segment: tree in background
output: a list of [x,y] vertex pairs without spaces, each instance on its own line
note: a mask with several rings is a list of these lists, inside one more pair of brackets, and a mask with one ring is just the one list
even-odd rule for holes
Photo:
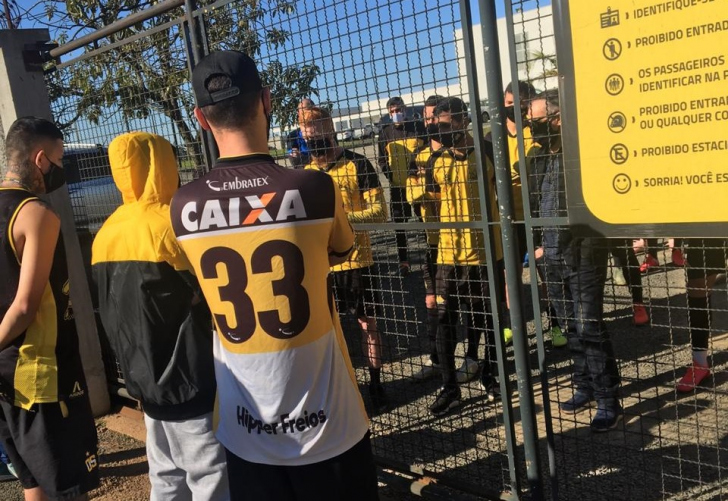
[[[200,166],[202,160],[198,127],[191,113],[194,106],[182,23],[174,22],[184,16],[184,11],[180,8],[137,24],[84,47],[83,53],[102,48],[109,48],[104,52],[48,74],[48,85],[56,119],[63,128],[70,128],[83,118],[94,125],[102,125],[117,117],[127,125],[132,119],[148,120],[163,116],[172,124],[189,156]],[[233,49],[242,51],[259,61],[264,82],[272,87],[274,122],[284,130],[295,123],[297,103],[304,97],[318,95],[313,83],[320,70],[314,63],[288,64],[280,58],[292,34],[284,28],[295,11],[295,2],[284,0],[239,0],[207,11],[197,19],[203,21],[210,49]],[[151,0],[40,0],[46,24],[59,43],[65,43],[156,4]],[[215,0],[197,0],[200,8],[213,4]],[[66,56],[66,60],[82,54],[75,52]]]

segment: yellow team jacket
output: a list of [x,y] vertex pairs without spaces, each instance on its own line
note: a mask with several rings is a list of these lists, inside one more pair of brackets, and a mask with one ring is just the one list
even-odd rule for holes
[[[432,177],[440,192],[439,218],[442,223],[480,221],[482,217],[478,191],[477,172],[478,166],[473,148],[469,148],[467,155],[462,157],[448,149],[442,149],[432,153]],[[483,231],[474,229],[464,229],[442,228],[439,233],[438,254],[438,264],[451,265],[480,265],[486,263],[486,256]],[[485,179],[490,200],[490,221],[497,220],[497,208],[494,169],[489,159],[485,157],[486,166]],[[500,230],[496,229],[494,233],[497,261],[502,257]]]
[[[511,169],[512,191],[515,218],[518,220],[524,220],[524,212],[522,190],[522,183],[519,166],[519,156],[517,136],[512,136],[507,133],[508,143],[508,147],[509,161]],[[523,130],[525,152],[527,157],[530,151],[535,144],[532,138],[530,128],[525,126]]]
[[[407,201],[414,206],[419,206],[420,212],[420,216],[423,222],[439,222],[439,217],[438,213],[440,201],[439,190],[432,177],[432,151],[429,145],[416,152],[414,159],[410,166],[406,189]],[[427,230],[426,234],[428,245],[434,246],[438,245],[439,239],[439,230]],[[432,189],[438,191],[430,191]]]
[[[369,161],[364,156],[348,150],[344,150],[338,159],[323,167],[311,163],[307,165],[306,169],[322,170],[330,175],[339,187],[347,217],[351,223],[375,223],[386,222],[387,214],[384,195],[378,175]],[[353,249],[347,261],[331,268],[332,272],[362,268],[374,264],[369,235],[367,231],[356,231]]]

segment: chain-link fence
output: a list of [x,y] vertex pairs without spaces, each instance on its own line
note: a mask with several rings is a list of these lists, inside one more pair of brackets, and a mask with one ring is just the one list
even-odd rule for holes
[[[552,7],[546,0],[492,2],[399,0],[321,2],[200,0],[194,13],[177,8],[114,33],[71,55],[47,76],[55,115],[67,138],[67,168],[78,228],[89,252],[94,232],[121,201],[108,172],[107,144],[118,134],[137,129],[164,135],[177,149],[182,183],[204,173],[214,147],[194,122],[189,70],[201,53],[224,49],[242,50],[255,58],[274,99],[269,151],[292,168],[321,168],[306,151],[297,111],[306,97],[331,114],[337,143],[349,152],[326,169],[348,193],[351,211],[367,213],[355,226],[362,251],[349,270],[332,273],[339,307],[359,385],[372,418],[374,452],[380,465],[407,476],[430,479],[464,493],[487,497],[574,499],[716,499],[722,497],[723,421],[722,333],[726,331],[726,242],[704,240],[571,238],[557,136],[560,122],[558,94],[538,96],[559,84]],[[691,358],[701,362],[707,358],[713,373],[692,389],[690,377],[705,375],[700,364],[684,379]],[[108,346],[105,359],[112,380],[123,383],[123,377]],[[501,82],[492,73],[494,36],[500,43]],[[504,98],[508,120],[495,116],[492,138],[486,107],[498,116]],[[625,419],[606,434],[590,428],[610,428],[617,414]],[[705,281],[715,290],[706,302]],[[500,93],[508,81],[520,82]]]

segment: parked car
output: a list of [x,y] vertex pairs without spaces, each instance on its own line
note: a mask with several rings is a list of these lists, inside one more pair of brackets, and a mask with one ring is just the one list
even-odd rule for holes
[[76,226],[78,233],[87,232],[94,236],[108,216],[122,203],[121,195],[113,181],[107,149],[99,144],[66,144],[64,150],[63,165],[72,205]]
[[354,136],[354,129],[349,128],[351,129],[346,129],[338,132],[336,133],[336,137],[337,141],[343,141],[352,140]]
[[375,130],[375,126],[370,124],[365,126],[362,128],[355,129],[353,135],[353,139],[365,139],[374,137],[378,130]]

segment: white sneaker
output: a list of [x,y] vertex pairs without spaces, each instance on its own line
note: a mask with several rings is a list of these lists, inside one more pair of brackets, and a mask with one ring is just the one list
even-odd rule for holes
[[479,365],[477,361],[470,358],[466,357],[460,367],[456,373],[457,382],[460,384],[465,383],[475,378],[477,374],[479,369]]
[[612,275],[613,283],[616,285],[623,286],[627,285],[627,282],[625,277],[621,269],[613,268],[612,271]]
[[415,372],[412,376],[413,379],[417,381],[423,381],[428,379],[434,376],[439,372],[440,368],[439,364],[434,364],[430,358],[427,358],[423,364],[419,371]]

